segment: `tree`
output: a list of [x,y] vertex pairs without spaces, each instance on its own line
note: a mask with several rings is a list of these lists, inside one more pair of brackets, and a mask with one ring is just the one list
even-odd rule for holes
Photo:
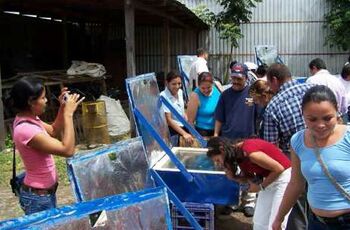
[[212,27],[214,27],[218,30],[220,38],[229,40],[231,44],[230,51],[230,56],[232,61],[233,52],[233,48],[238,46],[238,42],[243,36],[240,26],[243,23],[249,23],[252,15],[251,9],[255,7],[257,3],[262,2],[262,0],[217,0],[218,4],[222,6],[223,10],[219,13],[215,14],[208,9],[205,5],[200,5],[193,9],[194,13],[206,23]]
[[324,26],[330,30],[330,34],[326,38],[326,43],[332,47],[334,46],[345,51],[350,51],[350,0],[326,0],[329,2],[330,6],[329,12],[325,14],[325,21],[326,21]]

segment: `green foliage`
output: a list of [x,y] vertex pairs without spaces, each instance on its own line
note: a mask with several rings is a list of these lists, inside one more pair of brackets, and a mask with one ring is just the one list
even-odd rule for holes
[[211,26],[215,26],[216,19],[215,14],[208,9],[205,5],[198,5],[196,8],[192,9],[195,14],[204,22],[208,25]]
[[213,12],[211,12],[205,5],[200,5],[193,9],[194,13],[206,23],[211,26],[215,27],[218,31],[221,39],[228,39],[231,43],[231,54],[233,47],[238,47],[238,40],[244,37],[239,26],[243,23],[247,23],[250,21],[252,14],[251,9],[257,5],[255,4],[263,0],[217,0],[218,4],[222,6],[224,10],[215,15]]
[[238,40],[242,38],[243,38],[240,27],[238,25],[231,23],[221,23],[217,25],[217,29],[219,30],[221,40],[222,39],[228,39],[233,47],[238,47]]
[[11,148],[12,150],[13,146],[13,143],[12,138],[10,134],[7,134],[6,138],[5,139],[5,147],[7,148]]
[[325,27],[330,29],[330,34],[326,38],[326,43],[332,47],[334,46],[345,51],[350,50],[350,0],[327,0],[330,5],[330,9],[328,13],[326,13],[325,18]]
[[251,8],[255,7],[257,2],[262,2],[262,0],[218,0],[218,3],[225,9],[217,15],[219,24],[220,23],[234,23],[240,25],[242,22],[246,23],[250,21],[252,13]]
[[56,165],[56,169],[58,174],[59,182],[60,185],[68,185],[70,184],[68,178],[67,169],[66,158],[57,156],[54,156],[55,163]]
[[[6,187],[10,188],[9,181],[12,177],[12,173],[13,155],[12,149],[10,150],[5,152],[5,151],[0,153],[0,175],[1,173],[0,180],[0,188],[2,187]],[[17,154],[16,156],[16,168],[17,172],[23,171],[23,165],[21,160],[19,156]]]

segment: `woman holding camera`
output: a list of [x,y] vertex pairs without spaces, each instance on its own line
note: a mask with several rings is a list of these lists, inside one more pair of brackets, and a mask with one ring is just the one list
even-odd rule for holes
[[[207,155],[217,164],[224,167],[227,177],[240,183],[249,183],[248,192],[259,192],[253,218],[254,230],[267,229],[271,229],[272,224],[282,199],[285,190],[290,178],[291,172],[289,159],[274,145],[261,139],[256,138],[239,140],[233,143],[229,139],[221,137],[214,137],[209,140],[207,145],[208,149]],[[287,220],[283,224],[283,228],[285,228]]]
[[[79,99],[79,94],[69,94],[66,88],[62,89],[60,97],[60,106],[55,121],[51,124],[45,123],[39,118],[45,111],[47,101],[45,88],[43,84],[40,80],[33,78],[22,78],[15,83],[11,91],[11,95],[14,107],[18,110],[13,126],[13,138],[15,145],[21,156],[24,166],[26,175],[20,189],[19,200],[20,204],[26,215],[56,207],[56,192],[58,181],[53,155],[65,157],[69,157],[74,154],[75,142],[75,136],[73,122],[73,115],[77,107],[84,98]],[[62,137],[62,140],[57,139],[58,135]]]

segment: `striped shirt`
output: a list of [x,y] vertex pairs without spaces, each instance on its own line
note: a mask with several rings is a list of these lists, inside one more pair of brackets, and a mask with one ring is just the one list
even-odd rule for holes
[[302,115],[301,108],[301,104],[302,98],[307,90],[315,85],[304,83],[300,84],[295,79],[290,81],[286,82],[282,85],[277,93],[271,100],[267,106],[264,115],[264,138],[265,140],[275,144],[290,158],[290,140],[293,134],[300,130],[304,129],[305,127],[304,121]]

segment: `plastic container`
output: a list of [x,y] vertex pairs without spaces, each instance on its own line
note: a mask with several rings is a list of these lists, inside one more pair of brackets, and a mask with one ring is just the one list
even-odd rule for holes
[[[213,204],[201,203],[183,203],[184,205],[197,221],[201,227],[205,230],[214,230],[214,206]],[[171,212],[171,216],[173,227],[174,230],[189,229],[194,229],[187,221],[183,215],[179,212],[176,206],[172,205]]]
[[83,123],[82,124],[87,144],[109,144],[110,140],[108,131],[106,111],[105,102],[103,101],[97,101],[93,102],[82,102],[82,119]]

